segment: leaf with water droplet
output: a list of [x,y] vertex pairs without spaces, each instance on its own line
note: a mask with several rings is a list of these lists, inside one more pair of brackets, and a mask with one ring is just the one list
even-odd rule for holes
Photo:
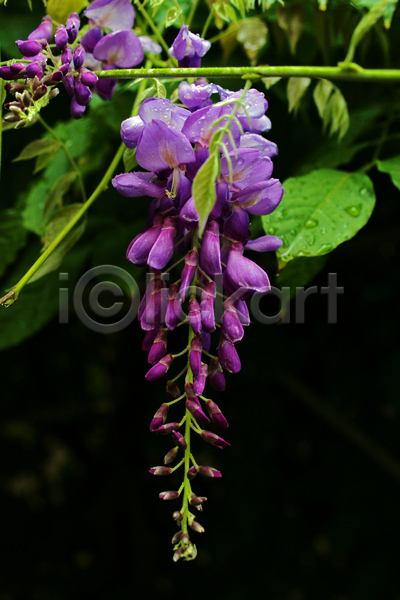
[[280,267],[299,256],[311,257],[324,255],[330,252],[340,244],[354,236],[367,222],[374,208],[375,198],[372,183],[365,173],[349,173],[332,169],[319,169],[301,177],[289,178],[283,185],[285,191],[282,203],[278,210],[262,218],[264,228],[267,234],[273,227],[275,235],[285,239],[286,243],[279,248],[277,252]]
[[385,160],[377,160],[377,167],[379,171],[390,174],[391,179],[393,184],[400,190],[400,155],[398,155]]

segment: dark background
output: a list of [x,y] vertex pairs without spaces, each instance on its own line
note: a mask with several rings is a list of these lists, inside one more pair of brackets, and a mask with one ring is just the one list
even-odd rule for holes
[[[355,238],[336,249],[310,285],[327,286],[329,272],[336,273],[345,295],[339,296],[337,324],[327,324],[327,297],[317,293],[306,300],[305,324],[261,325],[254,321],[238,348],[243,367],[239,375],[227,375],[227,392],[205,391],[219,404],[231,425],[225,436],[233,446],[222,451],[195,440],[194,453],[199,463],[212,465],[224,473],[221,481],[197,477],[192,486],[197,494],[209,497],[200,520],[206,532],[191,535],[199,550],[196,562],[173,564],[170,541],[177,528],[170,516],[180,502],[160,502],[158,492],[179,487],[179,480],[149,476],[148,469],[159,464],[171,445],[170,437],[157,437],[148,433],[149,420],[164,399],[164,380],[150,384],[145,382],[146,358],[140,347],[143,335],[136,321],[122,332],[107,336],[85,329],[71,307],[68,325],[59,325],[57,316],[35,336],[1,353],[1,521],[0,600],[128,599],[140,594],[154,598],[209,597],[233,600],[262,595],[273,600],[399,600],[400,403],[397,377],[400,366],[398,292],[400,193],[391,185],[389,177],[373,169],[371,173],[378,201],[370,222]],[[81,272],[97,264],[114,264],[127,268],[144,288],[144,272],[134,271],[124,258],[127,244],[141,228],[147,205],[144,199],[133,203],[108,190],[90,212],[101,231],[88,227],[79,245],[93,248]],[[282,81],[267,94],[273,128],[270,137],[280,148],[273,173],[282,180],[299,172],[301,164],[337,146],[336,141],[327,142],[310,98],[296,120],[288,114]],[[22,146],[39,135],[35,128],[3,134],[2,206],[7,208],[32,175],[30,163],[10,164]],[[352,110],[398,103],[394,88],[344,83],[340,87]],[[68,102],[60,96],[56,109],[49,107],[45,117],[51,124],[68,116]],[[278,58],[272,44],[260,62],[288,64],[292,59],[288,51]],[[371,160],[372,148],[358,154],[345,168],[353,171]],[[364,139],[375,139],[383,128],[384,114],[376,119]],[[273,257],[259,258],[272,277],[277,268]],[[263,311],[272,315],[279,309],[273,299],[261,302]],[[245,58],[239,49],[229,60],[232,64],[245,64]],[[370,67],[379,64],[373,45],[366,59]],[[9,0],[9,11],[25,10],[25,3]],[[302,64],[301,43],[309,53],[309,37],[300,41],[298,63]],[[383,157],[399,153],[394,143],[383,150]],[[101,176],[101,169],[87,185],[92,190]],[[122,227],[106,227],[109,214]],[[185,342],[176,334],[173,348],[180,349]],[[63,285],[72,293],[75,280]],[[166,38],[171,41],[175,32],[170,29]],[[119,142],[116,135],[109,155]],[[104,305],[114,301],[104,296]]]

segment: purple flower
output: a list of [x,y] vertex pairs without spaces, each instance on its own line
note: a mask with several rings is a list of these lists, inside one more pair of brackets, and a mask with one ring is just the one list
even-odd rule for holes
[[181,276],[181,283],[179,291],[181,298],[182,302],[185,300],[187,292],[193,281],[198,262],[198,254],[196,249],[192,249],[185,258],[185,264]]
[[207,410],[210,417],[214,423],[222,428],[227,428],[229,427],[228,423],[226,419],[219,408],[216,403],[209,399],[206,402]]
[[224,439],[217,435],[211,432],[203,430],[200,434],[203,440],[221,449],[225,448],[230,446],[230,444],[224,440]]
[[173,431],[172,434],[173,439],[180,449],[185,450],[186,450],[187,444],[185,439],[183,435],[176,431]]
[[82,83],[89,86],[90,85],[94,85],[98,80],[98,78],[96,74],[85,68],[81,68],[80,71],[80,79]]
[[92,93],[89,87],[85,85],[78,80],[76,80],[75,83],[74,94],[75,92],[75,98],[78,104],[85,106],[89,104],[92,97]]
[[155,178],[155,174],[151,172],[150,173],[138,172],[131,173],[124,173],[116,176],[112,181],[112,183],[119,193],[127,197],[138,197],[146,195],[156,198],[161,198],[164,194],[164,190],[150,181],[151,179]]
[[248,291],[254,293],[263,293],[270,290],[270,284],[267,274],[255,263],[242,255],[243,247],[241,243],[234,243],[231,247],[227,263],[226,274],[228,280],[234,289],[239,289]]
[[35,56],[40,53],[42,49],[46,47],[48,41],[44,40],[16,40],[16,44],[20,52],[26,57],[30,58]]
[[137,36],[131,29],[128,30],[114,31],[102,37],[96,45],[93,51],[94,58],[107,64],[121,69],[130,68],[137,65],[142,61],[144,56],[142,46]]
[[220,391],[224,391],[226,387],[225,377],[224,377],[222,368],[220,363],[218,359],[215,357],[211,359],[209,368],[208,379],[210,383],[216,390]]
[[150,431],[153,432],[160,427],[165,423],[169,407],[168,408],[168,404],[164,403],[163,403],[159,409],[158,409],[153,418],[150,424]]
[[200,267],[210,276],[213,277],[218,274],[222,273],[220,250],[219,227],[217,221],[209,221],[206,227],[200,251],[199,260]]
[[169,54],[177,59],[179,67],[200,67],[201,63],[201,59],[211,47],[211,43],[190,32],[187,25],[183,25],[169,50]]
[[236,310],[234,306],[234,299],[227,299],[224,303],[224,311],[221,323],[221,332],[224,337],[233,344],[237,343],[243,338],[244,334],[244,330]]
[[189,361],[192,372],[194,377],[196,377],[200,374],[201,364],[201,357],[202,347],[201,342],[199,337],[194,337],[191,341],[191,347],[189,353]]
[[149,471],[151,474],[158,475],[168,475],[172,472],[170,467],[160,466],[156,466],[158,467],[151,468]]
[[144,51],[155,54],[159,54],[163,51],[162,50],[161,46],[151,39],[150,37],[146,36],[138,36]]
[[122,140],[127,147],[131,149],[136,148],[137,145],[140,139],[145,125],[140,116],[133,116],[123,121],[121,125],[121,136]]
[[56,30],[55,35],[55,42],[56,46],[59,51],[63,51],[65,48],[68,42],[68,33],[64,25],[59,25]]
[[66,30],[68,34],[68,41],[71,45],[72,44],[74,43],[78,35],[80,23],[80,19],[78,14],[76,12],[72,12],[68,18],[67,21],[66,26]]
[[51,38],[52,32],[52,19],[48,16],[44,16],[42,21],[38,28],[37,28],[28,35],[28,40],[37,40],[46,39],[49,43]]
[[197,397],[193,399],[188,399],[186,402],[186,407],[197,421],[203,425],[207,425],[210,421],[203,411],[200,403]]
[[79,45],[75,48],[73,56],[74,68],[78,70],[79,69],[81,68],[84,62],[85,57],[85,53],[84,48],[80,45]]
[[143,168],[150,171],[161,171],[170,168],[175,168],[182,164],[193,162],[195,159],[195,154],[187,138],[178,130],[173,127],[169,126],[159,119],[155,119],[145,126],[143,133],[137,148],[136,158],[139,165]]
[[149,253],[147,261],[148,265],[153,268],[159,270],[163,269],[172,257],[174,250],[174,240],[176,233],[176,227],[175,220],[170,217],[166,217],[166,218],[160,232]]
[[225,369],[231,373],[238,373],[241,369],[241,365],[240,360],[234,345],[225,338],[221,337],[220,343],[218,349],[218,358],[221,364]]
[[145,377],[148,381],[154,381],[162,377],[168,370],[170,366],[173,361],[173,357],[170,353],[163,358],[155,365],[148,371]]
[[153,343],[148,355],[148,364],[155,364],[165,355],[167,347],[167,335],[164,329],[160,328]]
[[178,453],[178,448],[173,448],[165,455],[164,460],[164,464],[168,464],[172,462],[176,457]]
[[153,430],[153,433],[157,433],[159,434],[166,435],[171,433],[174,431],[179,429],[179,423],[173,422],[169,423],[167,423]]
[[222,476],[220,472],[220,471],[208,466],[202,466],[198,465],[197,472],[203,475],[214,478],[221,478]]
[[201,313],[202,327],[204,331],[208,333],[212,333],[216,329],[215,322],[214,306],[214,302],[216,295],[216,286],[215,282],[210,282],[205,285],[202,295],[200,305]]
[[86,106],[78,103],[75,97],[73,97],[71,101],[70,109],[70,113],[73,118],[76,119],[80,119],[83,115],[84,111],[86,110]]
[[202,394],[204,390],[207,376],[208,374],[208,366],[202,362],[200,370],[200,374],[194,379],[193,388],[194,393],[198,396]]
[[165,323],[168,329],[171,330],[175,329],[177,325],[181,322],[182,318],[181,300],[178,287],[176,284],[171,284],[169,291],[169,299],[165,317]]
[[200,336],[202,331],[200,307],[198,301],[194,298],[192,298],[189,303],[189,322],[191,327],[193,331],[196,336]]
[[279,237],[270,235],[266,235],[259,238],[249,241],[245,246],[244,250],[251,250],[259,252],[275,251],[282,245],[282,241]]
[[134,22],[134,9],[130,0],[94,0],[84,12],[83,14],[88,18],[90,22],[98,26],[111,29],[113,31],[124,29],[131,29]]
[[117,79],[103,79],[105,80],[100,80],[96,83],[94,88],[96,92],[100,97],[103,101],[111,100],[114,92],[117,86]]
[[[147,258],[153,246],[160,234],[164,219],[162,215],[157,214],[154,218],[152,227],[137,236],[128,246],[127,255],[128,260],[139,266],[145,266],[147,263]],[[114,184],[116,177],[112,182],[114,186],[118,189],[118,185]],[[124,177],[124,175],[120,175],[119,178]]]

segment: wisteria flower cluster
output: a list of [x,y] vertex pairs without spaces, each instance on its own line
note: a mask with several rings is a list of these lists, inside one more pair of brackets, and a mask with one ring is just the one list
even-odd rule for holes
[[[250,320],[246,300],[253,294],[270,290],[269,278],[263,269],[243,254],[247,250],[261,252],[275,250],[283,243],[279,238],[269,235],[250,241],[250,215],[268,215],[280,204],[283,192],[280,182],[271,177],[273,167],[271,158],[278,153],[276,145],[262,137],[261,133],[269,130],[270,122],[265,113],[268,105],[263,94],[254,89],[232,92],[204,80],[193,83],[181,82],[178,94],[182,107],[165,98],[149,98],[142,103],[138,115],[125,120],[121,127],[121,137],[128,148],[136,148],[136,160],[143,170],[117,175],[112,182],[117,191],[127,197],[150,196],[149,217],[145,228],[129,245],[126,257],[136,265],[150,267],[151,278],[139,308],[140,324],[145,333],[143,349],[148,352],[148,362],[152,365],[146,375],[148,381],[156,381],[168,372],[174,360],[187,353],[187,363],[179,374],[167,383],[167,402],[162,403],[150,424],[151,432],[172,435],[174,446],[164,459],[164,464],[150,469],[153,475],[168,475],[183,466],[185,479],[179,489],[162,492],[159,497],[168,501],[182,496],[182,507],[172,515],[180,527],[173,539],[175,559],[192,560],[196,554],[196,548],[189,538],[188,527],[197,532],[205,531],[188,507],[193,507],[201,512],[206,499],[192,492],[191,481],[198,474],[216,478],[221,477],[220,472],[212,467],[197,464],[190,448],[190,430],[194,431],[205,441],[219,448],[229,447],[229,442],[207,429],[211,421],[224,429],[229,425],[217,404],[203,395],[206,381],[217,390],[225,390],[225,372],[238,373],[241,368],[237,347]],[[202,238],[200,220],[193,191],[203,166],[216,152],[220,170],[215,181],[215,203],[209,213]],[[205,42],[187,31],[184,25],[170,51],[178,60],[198,62],[204,53]],[[185,323],[189,325],[188,346],[176,355],[167,352],[168,333]],[[183,268],[179,279],[167,288],[162,273],[176,253],[182,255]],[[182,419],[167,420],[170,405],[185,401],[185,413]],[[212,333],[219,331],[216,355],[210,354]],[[169,466],[180,451],[185,454],[175,467]],[[222,305],[221,315],[216,319],[218,299]],[[178,387],[178,380],[184,376],[184,391]],[[212,94],[219,94],[220,100],[214,104],[211,99]]]
[[5,105],[10,112],[5,116],[5,121],[16,123],[16,129],[25,126],[59,91],[56,86],[62,81],[67,92],[71,97],[70,115],[76,119],[81,118],[92,98],[92,86],[103,100],[110,100],[118,82],[114,79],[99,80],[93,71],[120,68],[131,68],[141,63],[144,57],[144,50],[153,53],[160,53],[162,48],[147,36],[137,36],[132,29],[134,21],[134,8],[129,0],[95,0],[83,13],[89,20],[89,29],[79,40],[80,18],[76,12],[71,13],[65,25],[58,25],[55,31],[53,49],[50,45],[53,25],[50,16],[45,16],[37,29],[30,33],[27,40],[17,40],[16,44],[23,57],[23,62],[16,62],[0,67],[0,77],[11,82],[6,84],[5,90],[15,95],[16,100]]

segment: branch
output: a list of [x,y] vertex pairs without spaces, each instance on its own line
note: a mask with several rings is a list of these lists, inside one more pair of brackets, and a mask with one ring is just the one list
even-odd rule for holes
[[331,80],[340,80],[356,82],[375,82],[396,83],[400,81],[400,69],[364,69],[352,63],[341,66],[333,67],[285,66],[221,67],[181,68],[123,69],[100,71],[94,71],[100,80],[109,78],[118,79],[154,78],[198,78],[202,77],[217,78],[239,78],[255,80],[267,77],[302,77],[323,78]]

